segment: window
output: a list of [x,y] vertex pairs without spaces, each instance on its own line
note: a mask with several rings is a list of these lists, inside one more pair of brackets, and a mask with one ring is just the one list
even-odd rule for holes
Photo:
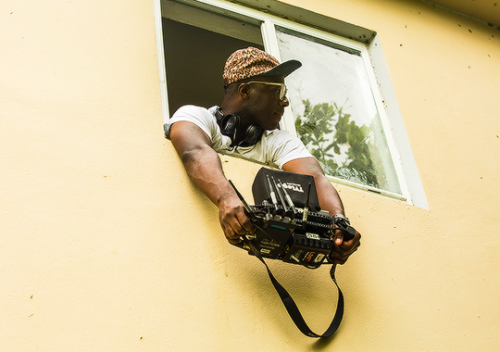
[[323,40],[283,28],[277,27],[277,35],[281,58],[285,60],[295,58],[304,63],[303,67],[288,78],[290,89],[289,95],[297,134],[322,165],[326,174],[370,187],[401,195],[401,189],[381,119],[381,113],[372,86],[366,64],[365,49],[354,43],[345,43],[350,46],[339,45],[339,41],[333,42]]
[[[226,58],[237,49],[252,46],[268,51],[280,60],[299,59],[304,65],[286,79],[290,103],[280,127],[301,138],[305,145],[320,162],[331,181],[377,193],[423,207],[427,206],[416,167],[392,90],[376,33],[371,31],[271,0],[258,2],[266,12],[219,0],[156,0],[158,37],[160,76],[167,81],[162,86],[164,118],[168,118],[179,106],[192,104],[209,107],[220,103],[223,94],[222,71]],[[314,27],[283,19],[284,15],[288,18],[309,18]],[[269,14],[269,9],[278,13],[281,17]],[[374,64],[379,75],[375,75]],[[326,30],[316,29],[319,25]]]

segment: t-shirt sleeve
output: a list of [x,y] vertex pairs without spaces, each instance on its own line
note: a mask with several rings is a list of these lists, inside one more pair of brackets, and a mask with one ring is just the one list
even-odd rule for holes
[[165,135],[167,139],[170,139],[170,130],[172,125],[177,122],[182,121],[187,121],[191,122],[195,124],[212,139],[215,126],[214,125],[215,121],[211,113],[206,109],[190,105],[188,105],[180,108],[175,112],[168,122],[164,124]]
[[312,157],[311,153],[307,150],[302,141],[297,137],[293,136],[286,131],[273,131],[274,137],[271,142],[270,149],[273,152],[271,157],[274,163],[281,169],[285,163],[292,160],[301,158]]

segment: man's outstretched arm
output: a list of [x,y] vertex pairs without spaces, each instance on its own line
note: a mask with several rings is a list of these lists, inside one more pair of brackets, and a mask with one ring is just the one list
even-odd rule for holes
[[[338,214],[345,215],[343,204],[340,197],[335,189],[328,180],[324,174],[322,167],[314,157],[308,157],[291,160],[283,165],[283,170],[285,171],[310,175],[314,177],[316,188],[321,209],[328,211],[331,216]],[[337,230],[335,233],[335,242],[332,257],[337,264],[344,264],[351,254],[355,252],[360,245],[360,234],[357,230],[354,238],[348,241],[344,241],[344,231]]]
[[170,139],[181,159],[189,177],[196,187],[202,191],[219,209],[219,221],[226,237],[231,243],[238,243],[240,236],[253,231],[253,226],[244,211],[243,205],[223,173],[222,167],[219,156],[213,148],[211,141],[207,134],[193,123],[185,121],[180,121],[173,124],[170,131]]

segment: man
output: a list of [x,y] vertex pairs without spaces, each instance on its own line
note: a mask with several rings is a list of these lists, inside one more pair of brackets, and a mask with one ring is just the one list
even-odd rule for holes
[[[319,163],[307,150],[301,141],[287,132],[278,130],[278,126],[285,109],[289,104],[283,79],[302,65],[299,61],[291,60],[281,64],[272,56],[258,49],[250,47],[235,52],[227,60],[223,75],[225,92],[221,106],[208,109],[192,106],[181,107],[165,126],[166,136],[171,140],[183,163],[187,173],[192,181],[219,209],[219,220],[227,240],[234,244],[240,242],[242,235],[253,232],[253,226],[245,214],[243,205],[230,184],[224,175],[218,153],[231,154],[260,162],[290,172],[310,175],[314,177],[321,209],[326,210],[333,216],[337,214],[344,215],[344,208],[339,195],[325,176]],[[360,235],[358,231],[352,240],[344,241],[344,232],[339,230],[335,232],[334,250],[331,255],[334,263],[343,264],[354,251],[360,246]]]

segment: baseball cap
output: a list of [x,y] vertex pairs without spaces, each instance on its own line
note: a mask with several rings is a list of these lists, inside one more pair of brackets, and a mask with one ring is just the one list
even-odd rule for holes
[[227,60],[224,68],[223,77],[223,83],[225,87],[234,82],[236,82],[250,77],[262,75],[272,76],[277,75],[285,77],[303,65],[297,60],[290,60],[280,64],[276,58],[269,54],[263,51],[253,47],[247,47],[249,48],[237,50]]

